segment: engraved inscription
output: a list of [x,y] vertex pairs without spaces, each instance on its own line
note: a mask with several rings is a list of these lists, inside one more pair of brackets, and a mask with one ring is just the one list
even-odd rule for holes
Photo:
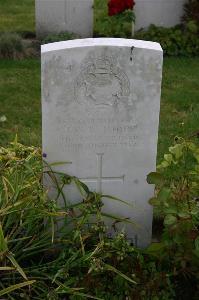
[[[76,151],[86,149],[91,149],[95,151],[103,149],[114,149],[115,147],[120,148],[127,148],[136,146],[137,142],[138,136],[137,132],[138,126],[136,122],[131,122],[131,123],[124,121],[117,122],[116,120],[112,119],[105,119],[101,118],[97,119],[81,119],[77,120],[72,118],[62,123],[62,127],[63,136],[60,136],[59,142],[61,147],[72,151]],[[64,133],[63,131],[64,126]],[[59,127],[58,130],[59,133]]]
[[130,100],[130,83],[128,78],[124,71],[117,65],[117,60],[113,57],[109,55],[105,54],[100,56],[96,56],[91,52],[89,56],[81,66],[81,71],[75,82],[75,96],[76,100],[81,104],[86,102],[91,105],[93,104],[97,106],[104,107],[110,106],[116,108],[121,104],[127,108],[129,105],[133,105]]

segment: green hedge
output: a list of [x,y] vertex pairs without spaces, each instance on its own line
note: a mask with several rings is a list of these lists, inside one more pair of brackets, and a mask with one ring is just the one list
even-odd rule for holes
[[160,43],[164,51],[164,54],[170,56],[199,56],[199,29],[195,21],[190,21],[186,26],[186,28],[180,25],[170,28],[158,27],[152,24],[147,31],[141,30],[136,33],[135,35],[135,39],[148,40]]

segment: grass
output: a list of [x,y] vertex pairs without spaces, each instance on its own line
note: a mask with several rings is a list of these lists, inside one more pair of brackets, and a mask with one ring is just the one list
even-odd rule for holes
[[158,152],[158,158],[164,154],[176,135],[183,136],[188,138],[192,136],[197,132],[199,132],[199,83],[198,79],[199,69],[199,58],[164,58],[163,82],[161,106],[160,121],[159,135]]
[[0,144],[6,144],[7,142],[12,140],[16,133],[19,133],[20,139],[22,141],[26,144],[30,144],[37,145],[41,144],[41,132],[40,95],[40,61],[35,59],[33,60],[25,60],[21,61],[3,60],[0,61],[0,116],[5,115],[8,121],[4,122],[0,122]]
[[[0,144],[4,145],[13,139],[16,133],[19,133],[20,141],[26,144],[41,145],[41,122],[40,99],[40,62],[36,59],[31,60],[15,61],[8,61],[4,60],[0,61],[0,117],[4,115],[8,118],[6,122],[0,122]],[[167,149],[176,135],[185,136],[189,137],[199,130],[199,103],[198,98],[199,84],[198,80],[199,68],[199,58],[165,58],[164,65],[163,83],[159,134],[158,155],[159,159]],[[34,31],[34,0],[0,0],[0,31]],[[95,0],[95,35],[117,36],[119,31],[128,36],[131,29],[128,24],[123,24],[122,29],[115,18],[107,18],[107,11],[106,0]]]
[[[13,139],[17,132],[19,135],[20,141],[26,144],[41,145],[41,124],[40,95],[40,61],[32,58],[31,60],[15,61],[4,60],[0,61],[0,95],[1,111],[0,116],[5,115],[8,121],[0,123],[0,144],[4,145]],[[175,136],[177,135],[189,137],[199,130],[199,103],[198,99],[199,83],[198,79],[199,69],[199,59],[193,58],[165,58],[164,63],[162,97],[161,105],[160,124],[158,150],[159,159],[167,150],[168,146],[172,143]]]
[[[0,60],[0,145],[4,145],[13,140],[17,132],[19,137],[19,141],[27,145],[41,146],[41,126],[40,63],[39,59],[28,59],[19,61],[11,60]],[[199,58],[165,58],[164,62],[162,94],[159,135],[158,152],[158,161],[166,151],[176,135],[185,136],[193,136],[195,132],[199,132],[199,101],[198,97],[199,85],[198,79],[199,69]],[[0,31],[34,31],[34,0],[0,0]],[[67,282],[67,288],[70,289],[74,281],[76,288],[77,276],[76,268],[80,272],[81,261],[77,255],[81,256],[82,249],[80,244],[76,242],[77,236],[76,232],[69,239],[69,248],[64,243],[64,255],[59,256],[64,258],[64,268],[61,261],[60,265],[55,264],[55,268],[50,268],[50,272],[55,270],[57,274],[61,274],[67,263],[71,267],[70,272],[70,276]],[[117,35],[121,29],[115,19],[107,20],[105,10],[105,0],[96,0],[95,5],[95,35]],[[35,180],[30,179],[31,184],[27,184],[23,179],[28,179],[27,174],[35,175],[31,168],[25,168],[28,173],[21,174],[19,168],[23,166],[20,164],[16,169],[18,173],[12,177],[16,186],[17,197],[23,197],[27,195],[27,199],[32,196],[36,201],[36,205],[32,204],[35,210],[37,208],[39,196],[43,198],[37,185],[37,193],[31,193],[30,189],[34,188]],[[143,272],[146,283],[141,280],[141,294],[144,288],[148,286],[155,287],[154,276],[147,278],[148,274]],[[4,181],[5,177],[2,176],[6,193],[9,192],[9,200],[15,189],[15,184],[8,184],[8,189]],[[20,222],[29,211],[28,209],[22,214],[19,209],[20,216],[16,215],[17,210],[14,210],[15,214],[24,234],[23,227],[24,222]],[[100,258],[104,259],[109,252],[114,254],[113,263],[115,259],[114,251],[105,249],[100,254]],[[122,29],[124,33],[128,36],[130,32],[129,24],[125,24]],[[88,214],[89,212],[88,207],[89,200],[93,207],[93,199],[90,199],[90,193],[88,201],[84,201],[87,207],[84,211]],[[12,176],[13,166],[9,170],[5,164],[5,171]],[[6,152],[6,159],[13,160],[13,150],[9,156]],[[70,250],[72,240],[76,246],[73,247],[72,260]],[[41,288],[38,284],[39,293],[45,289],[41,281]],[[101,248],[95,243],[95,248],[92,255]],[[85,269],[85,263],[91,258],[90,253],[84,261],[84,271]],[[24,290],[19,292],[21,297],[26,297]],[[29,263],[34,264],[35,254],[33,259],[28,259]],[[18,251],[23,258],[27,251],[23,252]],[[37,228],[31,223],[28,229]],[[69,249],[69,259],[67,260],[66,250]],[[15,223],[15,219],[11,213],[10,219]],[[12,249],[15,259],[20,259]],[[149,260],[149,265],[148,269],[151,275],[151,264]],[[102,275],[96,282],[102,282]],[[20,187],[20,179],[25,185]],[[104,283],[109,282],[104,275]],[[85,283],[88,282],[87,270]],[[87,218],[83,214],[83,219],[87,221]],[[77,264],[71,264],[71,261],[77,262]],[[99,284],[98,290],[103,290]],[[58,279],[64,281],[66,277]],[[1,291],[2,293],[2,284],[0,281]],[[29,296],[30,289],[26,291]],[[44,206],[45,212],[48,206]],[[12,223],[6,222],[4,223],[9,225]],[[11,231],[15,233],[11,225]],[[17,227],[17,233],[21,233]],[[155,277],[159,282],[159,276]],[[8,280],[6,275],[3,279]],[[176,256],[178,262],[180,257]],[[77,224],[84,224],[82,221]],[[36,178],[40,181],[36,173]],[[78,236],[80,233],[78,226]],[[39,274],[42,279],[43,274]],[[46,295],[41,297],[46,299]],[[88,235],[85,240],[87,243]],[[10,279],[15,280],[14,276]],[[42,240],[44,240],[41,231]],[[22,246],[18,249],[24,249]],[[110,290],[110,284],[107,289]],[[157,231],[160,232],[159,226]],[[31,162],[27,159],[27,163]],[[71,230],[69,234],[73,234]],[[30,241],[34,243],[34,239]],[[73,251],[77,248],[77,252]],[[136,255],[137,258],[141,256]]]
[[[26,31],[35,32],[35,0],[0,0],[0,32],[3,31],[26,32]],[[107,0],[95,0],[95,14],[94,18],[95,22],[94,31],[96,35],[118,36],[119,34],[121,37],[121,28],[124,36],[131,36],[131,23],[119,24],[118,19],[114,17],[112,18],[107,18]]]
[[16,32],[27,31],[34,31],[35,26],[34,22],[35,16],[35,1],[33,0],[0,0],[0,32],[3,31],[12,31]]

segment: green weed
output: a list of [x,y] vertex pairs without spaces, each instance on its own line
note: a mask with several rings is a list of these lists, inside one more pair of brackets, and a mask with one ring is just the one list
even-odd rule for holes
[[23,58],[23,57],[25,53],[25,49],[24,44],[21,37],[19,35],[12,33],[4,33],[0,35],[0,58],[9,59],[14,59]]
[[[198,177],[199,150],[196,144],[179,139],[169,150],[160,165],[161,170],[173,167],[177,170],[183,166],[187,172],[182,172],[180,177],[167,178],[164,171],[160,173],[153,173],[148,176],[149,183],[155,183],[157,187],[157,196],[149,201],[159,211],[164,220],[163,233],[159,243],[155,243],[145,250],[139,249],[128,242],[123,232],[116,231],[115,237],[109,239],[102,211],[103,203],[101,195],[89,190],[87,186],[74,177],[61,173],[53,173],[50,165],[45,165],[43,171],[40,149],[19,144],[16,139],[8,148],[0,147],[0,284],[1,288],[0,295],[5,295],[10,299],[67,299],[71,300],[90,299],[116,300],[183,299],[191,295],[192,299],[197,299],[198,260],[199,238],[198,225]],[[69,203],[67,196],[67,188],[69,184],[74,184],[82,196],[82,201],[78,203]],[[49,198],[49,191],[43,187],[43,176],[49,180],[54,191]],[[112,224],[121,220],[111,216]],[[190,158],[190,154],[192,163],[187,164]]]

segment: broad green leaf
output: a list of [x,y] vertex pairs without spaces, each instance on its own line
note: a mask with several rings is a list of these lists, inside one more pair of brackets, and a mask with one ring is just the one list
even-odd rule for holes
[[156,172],[152,172],[148,174],[147,178],[147,182],[150,184],[156,184],[156,185],[160,184],[164,182],[164,178],[163,177],[160,173]]
[[7,288],[1,290],[0,292],[0,296],[2,296],[6,294],[8,294],[13,291],[17,289],[19,289],[25,286],[34,284],[36,281],[34,280],[30,281],[28,281],[21,283],[10,286]]
[[148,253],[155,254],[156,252],[159,256],[159,252],[164,248],[164,244],[162,243],[152,243],[145,251]]
[[198,175],[198,171],[191,171],[190,170],[189,175]]
[[164,202],[168,200],[170,198],[171,194],[171,190],[168,188],[163,187],[159,192],[157,197],[159,201]]
[[165,213],[168,214],[175,214],[179,211],[178,210],[176,206],[171,206],[170,208],[170,206],[167,208],[165,208]]
[[174,146],[169,148],[169,152],[173,154],[174,155],[176,160],[179,160],[180,156],[181,158],[183,154],[183,144],[177,144]]
[[79,191],[82,196],[85,196],[84,193],[89,194],[90,190],[89,192],[89,189],[86,184],[85,184],[77,178],[75,177],[74,176],[73,180],[76,185],[76,187],[77,187]]
[[190,217],[189,213],[181,212],[179,212],[178,215],[179,217],[185,219],[190,218]]
[[154,197],[149,200],[149,204],[153,206],[157,206],[161,203],[160,202],[157,198]]
[[190,150],[194,152],[197,148],[196,144],[193,143],[193,142],[189,142],[188,141],[187,146]]
[[164,161],[160,163],[157,167],[157,169],[167,168],[170,164],[166,161]]
[[165,161],[168,162],[168,163],[170,166],[173,160],[173,156],[170,154],[165,154],[164,157]]
[[167,215],[164,220],[164,224],[168,226],[175,224],[177,222],[177,218],[175,216],[171,215]]

